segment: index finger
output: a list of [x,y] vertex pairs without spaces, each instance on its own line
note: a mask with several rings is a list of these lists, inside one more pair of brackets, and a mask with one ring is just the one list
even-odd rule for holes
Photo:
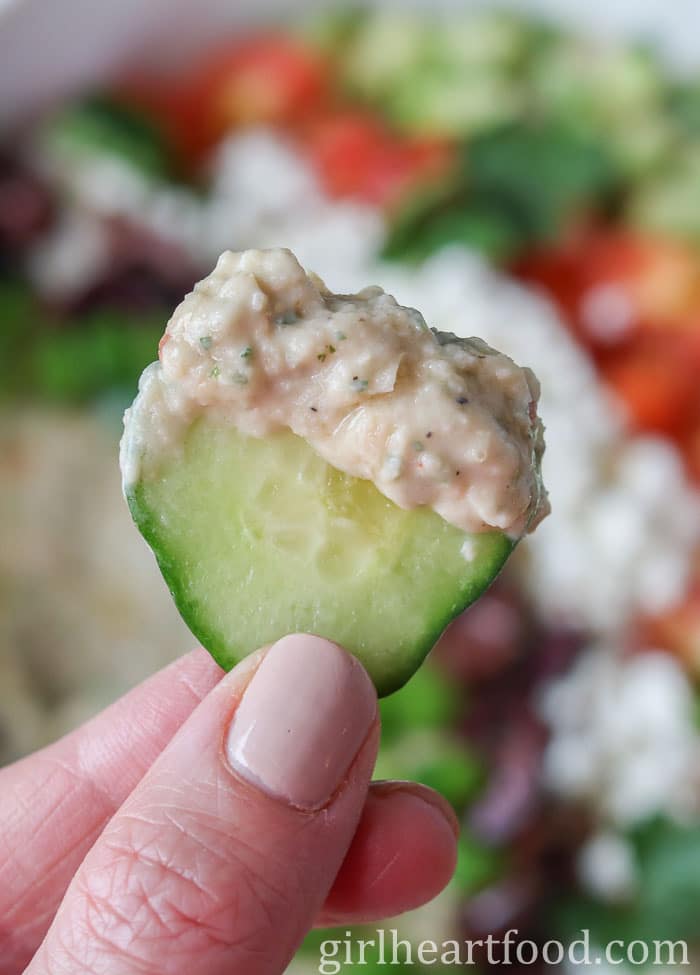
[[0,771],[0,956],[9,971],[22,970],[51,923],[56,908],[78,866],[114,812],[129,795],[177,731],[224,673],[202,649],[193,651],[145,681],[85,725],[48,747]]

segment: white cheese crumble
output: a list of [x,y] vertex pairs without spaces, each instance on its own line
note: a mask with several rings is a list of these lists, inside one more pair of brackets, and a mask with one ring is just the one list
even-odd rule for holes
[[552,734],[545,752],[543,772],[546,785],[558,795],[587,802],[604,821],[623,828],[662,811],[680,816],[687,801],[688,784],[697,782],[699,747],[695,724],[693,690],[679,663],[666,652],[649,651],[626,658],[608,646],[599,646],[584,653],[570,673],[548,685],[541,700],[541,713]]
[[602,828],[585,842],[577,856],[577,872],[579,881],[590,894],[607,902],[624,902],[634,895],[638,886],[638,873],[634,850],[630,842],[621,834],[606,828]]

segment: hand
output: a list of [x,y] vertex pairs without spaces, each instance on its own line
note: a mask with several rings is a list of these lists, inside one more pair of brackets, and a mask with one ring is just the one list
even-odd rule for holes
[[58,742],[0,772],[0,975],[15,975],[28,964],[27,975],[151,975],[280,975],[310,926],[377,920],[417,906],[434,896],[448,881],[454,869],[457,825],[450,807],[434,792],[412,783],[370,783],[380,733],[375,690],[360,664],[340,648],[317,637],[290,636],[248,658],[226,676],[203,651],[195,651],[149,679],[96,718]]

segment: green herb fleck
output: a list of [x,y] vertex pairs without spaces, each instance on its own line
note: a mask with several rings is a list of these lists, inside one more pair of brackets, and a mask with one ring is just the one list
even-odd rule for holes
[[275,322],[276,324],[285,326],[294,324],[298,321],[298,317],[293,308],[282,313],[275,318]]
[[209,375],[210,375],[210,378],[218,378],[220,375],[220,370],[219,366],[214,366],[211,371]]
[[338,331],[335,333],[337,341],[343,341],[347,339],[347,337],[345,333],[341,331]]
[[327,358],[327,355],[332,354],[336,352],[336,348],[332,345],[328,344],[325,349],[325,351],[317,355],[317,359],[322,362]]
[[361,379],[356,376],[354,376],[351,384],[353,389],[360,392],[365,391],[368,387],[369,384],[367,379]]
[[240,352],[240,357],[244,359],[250,359],[253,355],[253,350],[251,346],[247,346]]
[[424,446],[422,442],[418,441],[414,441],[412,444],[413,449],[418,453],[422,452],[424,450]]
[[213,343],[213,339],[211,335],[200,336],[199,340],[201,347],[205,350],[209,350]]
[[248,384],[248,376],[241,372],[235,372],[232,376],[232,380],[235,384],[240,385],[244,385]]
[[406,311],[418,330],[427,331],[428,327],[424,317],[421,312],[416,309],[411,307],[407,307]]

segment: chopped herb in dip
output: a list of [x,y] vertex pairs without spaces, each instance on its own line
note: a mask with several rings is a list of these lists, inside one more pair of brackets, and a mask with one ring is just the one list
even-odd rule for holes
[[299,318],[296,312],[292,308],[282,313],[275,318],[275,324],[285,326],[296,324],[298,322]]

